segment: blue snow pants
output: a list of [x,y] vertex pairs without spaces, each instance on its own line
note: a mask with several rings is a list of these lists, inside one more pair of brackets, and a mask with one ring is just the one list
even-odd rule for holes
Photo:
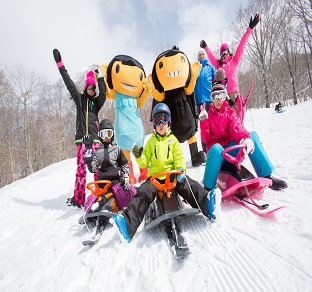
[[[222,156],[222,151],[226,148],[237,144],[232,140],[228,145],[223,148],[220,144],[214,144],[209,150],[207,154],[207,158],[206,163],[203,182],[206,187],[211,189],[215,188],[216,183],[218,175],[220,171],[221,167],[225,160]],[[273,172],[274,168],[265,151],[257,133],[255,132],[250,132],[251,139],[254,143],[254,152],[248,155],[252,165],[258,177],[264,177],[269,175]],[[236,149],[228,153],[235,157],[240,149]]]

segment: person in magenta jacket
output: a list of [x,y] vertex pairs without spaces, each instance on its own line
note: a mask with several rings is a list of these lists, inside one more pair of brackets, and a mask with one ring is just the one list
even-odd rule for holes
[[200,41],[200,47],[206,50],[208,58],[211,63],[216,69],[223,68],[225,71],[228,78],[228,82],[227,89],[229,97],[232,101],[237,103],[238,107],[238,112],[240,116],[241,121],[243,121],[244,115],[244,109],[241,108],[243,103],[241,104],[243,98],[242,97],[239,90],[238,79],[238,68],[247,42],[254,28],[258,23],[260,19],[260,15],[256,14],[254,18],[251,17],[248,29],[243,36],[240,42],[234,55],[230,52],[229,47],[227,43],[223,43],[220,48],[220,60],[215,56],[204,40]]
[[[246,145],[244,152],[248,155],[258,177],[265,177],[272,180],[272,184],[271,188],[277,190],[287,188],[287,183],[272,176],[274,168],[263,147],[256,132],[248,132],[240,122],[233,107],[230,107],[227,101],[228,97],[225,85],[219,83],[215,83],[212,85],[211,94],[212,103],[210,106],[207,119],[200,121],[200,125],[202,138],[206,144],[207,152],[207,158],[203,182],[206,189],[209,191],[214,190],[220,169],[225,160],[222,156],[222,151],[226,148],[238,144],[242,144]],[[236,155],[235,150],[233,150],[232,156]]]

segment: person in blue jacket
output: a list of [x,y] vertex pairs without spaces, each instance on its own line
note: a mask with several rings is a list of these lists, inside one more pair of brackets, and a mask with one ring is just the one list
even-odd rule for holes
[[[207,56],[204,50],[200,50],[198,53],[198,61],[201,63],[202,67],[197,79],[194,91],[196,101],[197,109],[199,113],[199,119],[202,120],[207,118],[207,114],[210,105],[212,101],[210,96],[212,80],[215,78],[216,69],[213,65],[209,63]],[[206,152],[205,143],[202,142],[202,147],[204,152]]]

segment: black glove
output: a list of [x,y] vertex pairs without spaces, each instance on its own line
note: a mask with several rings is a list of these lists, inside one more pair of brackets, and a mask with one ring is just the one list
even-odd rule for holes
[[90,164],[91,163],[93,159],[92,155],[92,151],[91,153],[91,156],[88,156],[90,155],[86,153],[85,157],[84,158],[84,163],[86,164]]
[[136,145],[134,146],[132,151],[135,157],[138,158],[142,155],[143,149],[143,147],[139,147]]
[[87,135],[83,137],[83,141],[85,146],[86,151],[88,149],[92,149],[93,139],[88,135]]
[[208,46],[207,45],[205,41],[206,40],[201,40],[200,43],[200,47],[204,49]]
[[63,64],[60,52],[56,49],[53,50],[53,55],[58,68],[60,69],[60,67],[64,67],[64,64]]
[[253,20],[251,16],[249,26],[251,29],[255,29],[254,28],[258,23],[260,19],[260,14],[256,14],[254,18],[253,17]]

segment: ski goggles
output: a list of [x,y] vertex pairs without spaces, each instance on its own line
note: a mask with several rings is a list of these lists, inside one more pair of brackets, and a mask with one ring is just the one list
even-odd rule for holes
[[171,122],[171,119],[169,115],[163,113],[159,113],[161,114],[158,114],[154,117],[153,122],[154,126],[159,126],[162,122],[162,124],[166,124]]
[[227,98],[227,94],[226,91],[222,90],[221,91],[217,91],[212,93],[211,95],[211,99],[212,101],[225,100]]
[[110,138],[112,138],[114,134],[114,130],[110,129],[103,129],[105,130],[101,130],[99,133],[99,137],[103,139],[104,140],[106,138],[112,139]]

